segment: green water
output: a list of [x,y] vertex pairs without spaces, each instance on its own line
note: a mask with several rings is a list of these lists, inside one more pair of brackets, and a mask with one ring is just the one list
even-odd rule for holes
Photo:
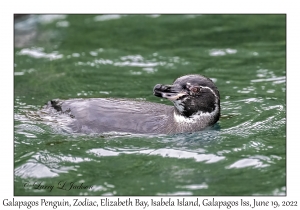
[[[25,17],[15,20],[14,90],[14,195],[286,195],[286,17],[282,15],[162,15],[158,16],[144,15],[53,15]],[[171,104],[170,102],[153,96],[152,89],[155,84],[169,84],[180,75],[200,73],[213,79],[220,91],[222,116],[215,129],[191,134],[182,134],[170,136],[98,135],[78,135],[61,132],[58,125],[54,126],[40,120],[33,114],[50,99],[102,97],[136,98],[159,103]],[[77,185],[93,187],[85,189],[69,189],[71,181]],[[47,189],[38,188],[39,184]],[[45,186],[53,186],[52,190]]]

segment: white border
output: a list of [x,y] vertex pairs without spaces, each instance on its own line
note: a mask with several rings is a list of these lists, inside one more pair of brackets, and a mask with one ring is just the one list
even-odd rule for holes
[[[159,0],[145,1],[108,1],[104,3],[103,1],[83,1],[84,5],[80,5],[76,2],[53,0],[49,2],[45,2],[29,0],[25,1],[14,1],[1,3],[0,21],[1,29],[1,83],[0,94],[2,99],[0,127],[2,132],[1,139],[1,175],[2,180],[1,184],[0,197],[1,206],[4,198],[13,199],[13,13],[109,13],[213,13],[287,13],[287,19],[287,121],[287,192],[287,197],[258,197],[257,200],[297,200],[299,205],[299,190],[300,186],[299,181],[300,174],[298,156],[300,150],[299,146],[300,138],[296,131],[300,128],[297,122],[298,112],[298,100],[299,94],[297,85],[299,78],[299,74],[300,70],[298,61],[300,57],[299,48],[299,20],[300,20],[297,1],[266,1],[262,0],[242,1],[238,0],[230,1],[191,1],[187,0],[183,1],[164,1]],[[218,200],[234,200],[242,198],[247,199],[254,199],[245,197],[219,197]],[[39,200],[43,197],[16,197],[17,200]],[[63,197],[46,197],[51,200],[61,199]],[[73,197],[67,197],[68,201]],[[145,197],[145,199],[150,199],[150,197]],[[97,199],[95,196],[90,198]],[[139,209],[135,207],[132,209]]]

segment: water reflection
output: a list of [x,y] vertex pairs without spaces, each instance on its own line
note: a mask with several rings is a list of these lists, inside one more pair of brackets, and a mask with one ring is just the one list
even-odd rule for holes
[[94,17],[94,21],[104,21],[118,19],[126,15],[112,14],[110,15],[99,15]]
[[45,178],[49,177],[50,178],[59,176],[59,174],[52,171],[51,168],[45,166],[45,165],[39,163],[35,163],[29,162],[21,166],[16,168],[14,172],[15,172],[15,176],[18,176],[24,178]]
[[[129,70],[132,75],[141,75],[142,72],[149,73],[154,73],[158,71],[158,67],[171,68],[171,69],[175,68],[176,63],[183,65],[187,65],[190,63],[177,56],[171,57],[158,56],[158,54],[154,53],[147,58],[140,55],[130,55],[122,56],[116,59],[112,60],[99,56],[99,50],[89,51],[89,55],[97,58],[92,61],[82,62],[84,61],[77,61],[76,64],[78,66],[89,66],[93,67],[98,68],[103,65],[111,65],[121,67],[132,67],[141,68],[141,71]],[[79,53],[73,53],[72,57],[80,57]],[[69,54],[65,57],[69,58],[71,57]],[[216,82],[216,78],[212,78],[213,81]],[[101,52],[106,51],[101,48]]]
[[40,48],[25,48],[18,52],[17,54],[20,55],[26,55],[35,58],[47,58],[51,60],[53,60],[63,58],[63,55],[58,53],[57,51],[51,52],[52,53],[47,53],[43,52],[44,50],[45,49],[38,47]]
[[236,54],[237,52],[237,50],[236,49],[232,49],[229,48],[225,49],[213,49],[209,51],[209,55],[212,56],[223,56],[229,54]]
[[87,152],[92,153],[100,157],[103,156],[117,156],[121,154],[138,154],[157,155],[169,158],[188,159],[192,158],[193,159],[197,162],[201,162],[205,161],[207,163],[214,163],[224,159],[226,157],[222,156],[218,156],[213,154],[200,154],[196,152],[179,150],[173,149],[162,149],[164,148],[158,149],[150,149],[134,151],[113,151],[101,148],[97,148],[99,149],[92,149]]
[[227,167],[227,168],[231,169],[232,168],[243,168],[252,166],[256,168],[261,168],[269,166],[269,164],[265,164],[259,160],[257,159],[250,158],[247,158],[239,160]]
[[277,77],[262,79],[255,79],[250,81],[253,82],[266,82],[273,81],[273,84],[278,84],[287,82],[286,81],[286,77],[284,76],[282,77]]
[[67,18],[67,15],[24,15],[19,18],[15,17],[14,32],[14,41],[15,47],[20,48],[28,46],[30,46],[38,39],[46,39],[50,37],[48,36],[52,36],[50,32],[39,33],[38,29],[38,25],[41,24],[49,24],[55,21],[59,21],[56,24],[57,27],[68,27],[70,22],[66,21],[62,21]]

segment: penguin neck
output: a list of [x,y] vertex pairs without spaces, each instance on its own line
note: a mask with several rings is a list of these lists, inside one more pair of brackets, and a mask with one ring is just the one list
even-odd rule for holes
[[[189,115],[186,115],[185,112],[184,105],[183,107],[182,103],[175,105],[175,102],[174,104],[175,106],[173,111],[174,121],[178,123],[189,124],[200,123],[209,124],[213,124],[219,120],[220,113],[220,109],[217,103],[215,106],[214,111],[210,112],[199,110]],[[179,106],[179,110],[178,108]]]

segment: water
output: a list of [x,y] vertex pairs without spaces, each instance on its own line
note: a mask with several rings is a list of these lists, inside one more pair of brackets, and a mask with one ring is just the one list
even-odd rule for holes
[[[20,18],[15,21],[14,96],[14,195],[286,195],[286,48],[285,15],[70,15],[41,15]],[[169,84],[176,78],[182,75],[195,73],[201,74],[211,78],[217,85],[221,95],[222,117],[214,129],[197,133],[166,136],[129,135],[125,134],[95,135],[81,135],[64,133],[59,127],[39,120],[35,113],[50,99],[105,97],[131,98],[167,104],[171,102],[152,96],[152,88],[156,83]],[[83,189],[73,188],[69,190],[71,185],[87,186]]]

